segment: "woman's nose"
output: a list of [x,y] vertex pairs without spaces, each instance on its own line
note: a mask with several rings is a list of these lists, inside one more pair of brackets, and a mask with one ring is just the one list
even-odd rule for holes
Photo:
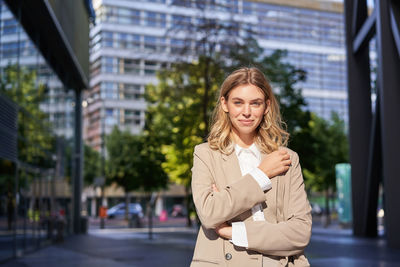
[[251,114],[251,109],[250,105],[244,105],[243,111],[243,115],[246,116],[250,116]]

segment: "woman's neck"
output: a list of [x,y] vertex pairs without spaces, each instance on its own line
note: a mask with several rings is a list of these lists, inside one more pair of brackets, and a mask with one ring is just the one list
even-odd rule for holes
[[247,148],[251,146],[254,142],[254,134],[243,135],[245,134],[240,135],[234,131],[232,131],[232,137],[234,142],[238,145],[244,148]]

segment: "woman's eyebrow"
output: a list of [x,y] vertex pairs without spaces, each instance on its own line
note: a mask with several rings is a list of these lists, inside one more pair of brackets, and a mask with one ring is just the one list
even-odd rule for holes
[[[251,101],[265,101],[261,98],[258,98],[250,100]],[[244,100],[238,97],[233,97],[232,100],[242,100],[242,101]]]

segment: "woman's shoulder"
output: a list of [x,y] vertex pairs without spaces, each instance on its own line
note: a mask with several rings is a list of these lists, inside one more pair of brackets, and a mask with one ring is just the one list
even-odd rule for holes
[[204,142],[204,143],[196,145],[194,149],[194,154],[202,156],[200,155],[203,155],[216,156],[216,154],[220,155],[220,151],[211,148],[208,142]]
[[210,147],[208,143],[209,142],[205,142],[200,144],[199,144],[195,146],[194,151],[195,154],[204,154],[211,153],[213,151]]

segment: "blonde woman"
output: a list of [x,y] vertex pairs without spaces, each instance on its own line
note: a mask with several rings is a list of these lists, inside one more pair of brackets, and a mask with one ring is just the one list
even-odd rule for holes
[[270,85],[258,68],[241,68],[228,76],[221,86],[219,98],[214,113],[213,121],[207,142],[195,147],[192,174],[192,190],[194,202],[202,225],[199,231],[191,266],[231,266],[235,267],[268,266],[310,266],[303,252],[309,242],[311,234],[311,210],[304,187],[302,174],[297,153],[286,147],[289,135],[283,128],[278,104]]

